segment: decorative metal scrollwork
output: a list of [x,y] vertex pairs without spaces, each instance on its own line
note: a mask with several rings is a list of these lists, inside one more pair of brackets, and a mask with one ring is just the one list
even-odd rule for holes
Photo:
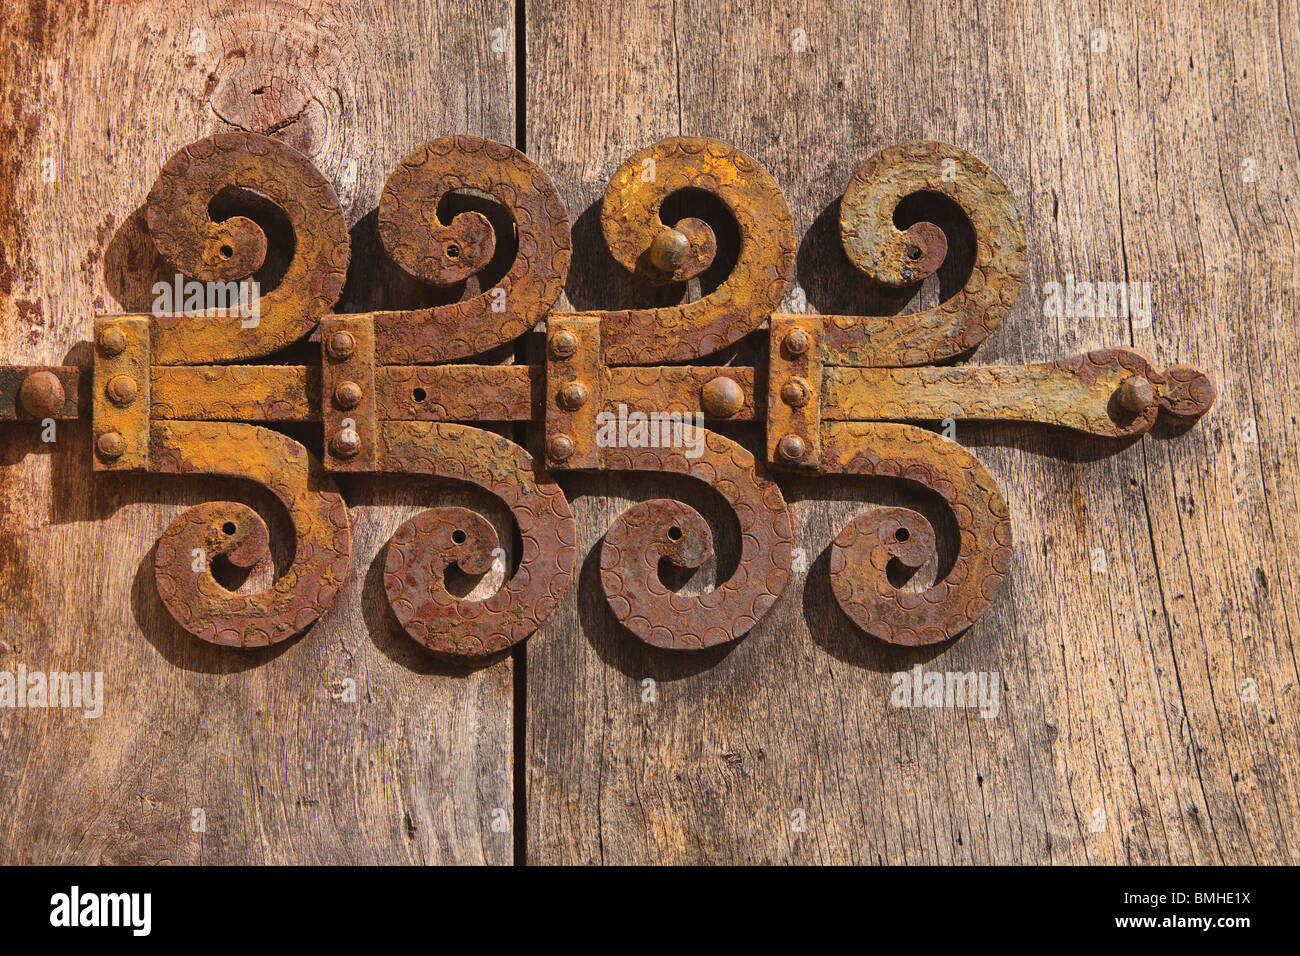
[[153,470],[164,473],[221,475],[250,479],[270,489],[287,509],[295,531],[294,554],[290,567],[265,591],[246,595],[229,592],[211,573],[211,561],[219,555],[241,568],[250,568],[269,555],[269,532],[262,518],[248,506],[233,502],[208,502],[185,511],[171,523],[157,543],[154,565],[158,593],[174,618],[190,633],[215,644],[249,647],[272,645],[309,627],[330,606],[345,581],[351,556],[350,526],[345,502],[316,458],[299,443],[268,428],[241,423],[160,421],[152,423],[150,439]]
[[265,195],[285,213],[293,230],[294,254],[279,285],[256,303],[258,323],[231,323],[227,317],[177,313],[153,316],[151,360],[156,365],[186,365],[260,357],[296,341],[312,331],[320,317],[333,308],[343,288],[351,251],[346,222],[334,189],[304,155],[276,140],[246,132],[227,132],[208,137],[180,150],[165,164],[147,199],[146,215],[149,232],[160,255],[184,275],[205,282],[228,282],[249,279],[264,263],[269,239],[256,221],[241,215],[216,223],[210,217],[210,205],[224,189],[246,189]]
[[659,578],[659,560],[666,560],[681,568],[697,568],[712,554],[712,536],[707,524],[695,509],[670,499],[658,499],[635,504],[617,518],[601,545],[601,582],[610,606],[623,626],[649,645],[672,649],[700,649],[736,640],[757,624],[784,591],[790,579],[793,536],[787,506],[778,486],[746,449],[721,435],[704,431],[700,456],[691,458],[680,448],[610,449],[601,466],[609,469],[679,473],[701,480],[720,493],[740,523],[741,551],[738,567],[726,581],[707,594],[686,596],[670,591]]
[[383,580],[389,603],[407,633],[432,651],[449,656],[472,657],[489,655],[508,648],[530,636],[557,605],[568,588],[576,560],[576,526],[563,491],[519,445],[489,431],[457,424],[389,421],[383,424],[381,466],[386,471],[428,474],[472,483],[492,492],[510,507],[523,544],[519,567],[494,595],[478,602],[457,598],[446,589],[445,573],[453,563],[467,574],[485,574],[495,560],[504,565],[504,550],[491,524],[474,512],[456,507],[433,508],[405,521],[389,543]]
[[[948,418],[1041,423],[1111,438],[1141,435],[1163,414],[1187,421],[1207,412],[1216,395],[1208,376],[1189,365],[1162,367],[1125,347],[1020,368],[933,364],[969,353],[997,328],[1014,302],[1026,267],[1025,231],[1011,191],[991,169],[960,149],[928,141],[881,150],[854,173],[839,206],[841,235],[848,261],[877,284],[908,288],[937,273],[953,240],[934,222],[897,223],[899,206],[916,194],[938,194],[957,206],[973,236],[973,264],[963,286],[936,307],[901,316],[778,314],[794,269],[795,241],[789,212],[776,182],[753,158],[725,143],[691,136],[665,140],[631,157],[614,174],[600,210],[604,237],[616,263],[652,282],[683,282],[705,273],[719,253],[715,227],[693,215],[665,221],[665,202],[683,189],[709,192],[734,221],[739,241],[731,271],[698,299],[678,305],[581,312],[556,311],[572,256],[568,215],[553,184],[535,164],[509,146],[459,135],[415,148],[389,177],[379,204],[378,233],[390,257],[410,274],[445,287],[482,274],[502,242],[518,249],[504,276],[460,302],[420,309],[334,315],[349,261],[348,228],[332,188],[305,157],[274,139],[228,132],[188,145],[165,164],[147,202],[147,222],[157,250],[186,278],[219,283],[247,280],[265,263],[269,239],[251,217],[212,218],[212,202],[224,189],[251,189],[281,208],[293,232],[293,247],[281,283],[257,299],[253,322],[181,307],[160,314],[96,316],[92,367],[0,367],[0,419],[91,418],[96,470],[228,475],[265,485],[286,507],[295,536],[292,561],[266,590],[230,591],[210,571],[214,558],[245,568],[270,561],[267,525],[246,505],[218,501],[188,509],[163,532],[154,555],[158,593],[177,622],[204,641],[242,647],[270,645],[308,628],[329,607],[346,580],[351,549],[347,509],[330,473],[416,473],[468,482],[490,492],[509,508],[523,546],[517,565],[494,593],[478,601],[451,593],[448,572],[482,575],[506,554],[491,523],[465,507],[434,507],[402,523],[384,554],[384,588],[394,615],[407,634],[436,654],[469,659],[494,656],[532,635],[565,596],[578,560],[575,519],[557,478],[574,469],[687,475],[714,490],[738,519],[740,559],[726,580],[705,594],[679,594],[661,580],[661,563],[696,569],[713,553],[712,531],[698,511],[672,498],[640,501],[615,519],[600,545],[600,583],[611,610],[629,632],[654,647],[691,651],[737,640],[757,624],[790,584],[795,538],[779,471],[888,477],[928,489],[951,511],[958,534],[957,556],[940,581],[906,590],[891,583],[891,566],[920,567],[936,556],[935,528],[911,508],[879,508],[851,518],[830,546],[831,591],[846,615],[863,631],[897,645],[931,644],[960,635],[996,600],[1011,559],[1011,517],[997,483],[969,450],[921,425]],[[491,365],[466,362],[546,323],[546,355],[536,364]],[[708,366],[698,361],[756,331],[768,335],[767,364]],[[469,190],[488,195],[511,214],[509,237],[480,212],[443,213],[447,196]],[[763,423],[766,463],[704,422]],[[273,365],[248,363],[317,332],[320,362]],[[270,427],[282,422],[320,422],[322,457]],[[541,425],[533,452],[482,426],[487,422]]]
[[514,148],[476,137],[456,136],[427,142],[405,158],[389,178],[380,197],[378,231],[387,253],[407,272],[441,286],[452,285],[481,272],[491,260],[497,243],[491,223],[479,211],[460,212],[445,226],[438,217],[438,206],[449,193],[476,189],[501,203],[512,214],[518,246],[515,261],[502,281],[467,300],[421,310],[375,313],[376,357],[381,363],[396,365],[430,364],[473,356],[516,339],[543,318],[562,291],[570,263],[571,245],[567,213],[552,183],[542,170]]

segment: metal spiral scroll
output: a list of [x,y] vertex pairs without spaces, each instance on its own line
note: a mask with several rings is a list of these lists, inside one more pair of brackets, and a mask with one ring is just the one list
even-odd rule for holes
[[500,545],[495,531],[484,518],[462,507],[430,508],[403,523],[388,544],[383,584],[392,610],[409,635],[433,652],[458,657],[481,657],[501,652],[531,635],[556,606],[569,586],[576,559],[576,525],[563,492],[522,447],[494,433],[469,426],[420,422],[384,422],[382,428],[381,468],[386,471],[425,474],[468,482],[488,490],[510,508],[522,540],[522,557],[516,572],[493,595],[481,601],[462,599],[447,591],[444,574],[453,563],[469,574],[485,573],[490,568]]
[[458,136],[432,140],[409,154],[389,176],[379,201],[378,232],[388,253],[405,271],[439,285],[453,285],[479,272],[491,261],[497,240],[488,218],[475,211],[460,212],[446,225],[436,215],[439,204],[447,194],[460,190],[478,190],[502,203],[514,218],[519,251],[509,271],[496,285],[467,300],[426,309],[375,314],[376,352],[379,360],[399,365],[440,362],[474,355],[517,338],[545,316],[562,291],[570,263],[571,245],[567,212],[552,182],[536,164],[514,148],[477,137]]
[[855,172],[840,202],[840,225],[843,247],[854,266],[878,283],[895,287],[915,286],[935,273],[946,257],[949,243],[939,226],[923,221],[899,230],[893,216],[901,200],[918,193],[937,193],[956,202],[973,227],[976,244],[974,264],[963,288],[946,301],[922,312],[886,317],[827,316],[827,350],[840,364],[866,366],[911,366],[936,362],[976,348],[999,324],[1017,297],[1026,266],[1026,243],[1023,224],[1011,191],[995,172],[965,151],[937,142],[912,142],[885,149],[872,156]]
[[929,431],[910,425],[886,423],[836,423],[825,426],[823,437],[825,470],[835,473],[892,477],[914,482],[938,494],[954,516],[959,534],[958,556],[945,578],[922,592],[899,590],[890,583],[886,571],[892,559],[916,569],[935,555],[935,535],[931,525],[921,514],[906,508],[882,508],[853,519],[833,541],[830,568],[833,593],[841,607],[861,629],[893,644],[926,645],[949,639],[969,627],[997,597],[1010,562],[1012,539],[1008,509],[998,486],[976,458],[958,444]]
[[745,448],[715,433],[705,431],[705,447],[700,457],[690,458],[680,449],[608,450],[603,467],[613,470],[669,472],[688,475],[706,483],[721,495],[739,520],[742,544],[738,566],[730,578],[709,593],[683,596],[668,589],[659,578],[659,561],[665,559],[682,568],[698,568],[713,552],[712,538],[707,524],[695,509],[667,498],[641,502],[622,512],[605,535],[601,548],[601,580],[609,605],[620,622],[645,643],[666,649],[695,650],[730,642],[744,635],[766,614],[790,581],[793,533],[786,503],[777,485],[768,478],[764,469]]
[[159,421],[151,425],[150,440],[155,472],[183,474],[207,474],[249,479],[268,488],[286,507],[295,532],[294,558],[287,570],[266,590],[253,594],[233,593],[216,581],[210,570],[212,560],[221,554],[238,567],[249,568],[268,557],[268,533],[265,523],[251,508],[235,502],[211,502],[186,510],[170,524],[157,543],[154,565],[158,592],[169,612],[185,630],[213,644],[246,647],[273,645],[307,628],[330,606],[346,579],[351,553],[350,525],[344,500],[320,464],[301,444],[272,430],[248,424]]
[[[349,262],[348,229],[333,188],[305,157],[276,140],[239,131],[211,136],[180,150],[164,166],[146,202],[149,231],[160,253],[191,279],[227,283],[253,275],[265,263],[268,235],[245,215],[214,222],[210,204],[229,187],[253,190],[283,209],[294,231],[294,253],[280,284],[260,298],[258,322],[199,314],[99,317],[93,371],[0,367],[0,418],[75,412],[77,388],[88,381],[97,470],[226,474],[261,482],[285,503],[296,533],[293,564],[260,594],[231,593],[208,570],[214,557],[246,569],[270,561],[266,523],[245,505],[220,501],[189,509],[168,528],[157,545],[155,575],[164,604],[183,627],[209,642],[242,646],[270,645],[308,627],[333,600],[347,573],[351,541],[346,507],[323,467],[298,443],[264,427],[217,420],[319,422],[331,471],[425,474],[464,481],[489,491],[509,508],[523,544],[518,567],[491,596],[478,601],[452,594],[448,573],[485,574],[504,553],[492,523],[465,507],[435,507],[402,522],[386,548],[384,588],[395,617],[410,636],[437,655],[479,659],[505,651],[535,632],[568,590],[577,558],[576,524],[562,489],[525,449],[493,432],[453,422],[494,420],[538,425],[550,469],[654,472],[687,475],[715,489],[738,518],[742,554],[728,579],[704,594],[674,592],[658,575],[663,562],[695,570],[714,553],[712,530],[696,509],[666,497],[631,505],[612,524],[600,545],[600,583],[616,619],[649,646],[678,650],[709,648],[739,639],[769,611],[792,578],[793,525],[779,485],[743,446],[706,430],[701,455],[682,447],[604,447],[601,414],[684,414],[762,426],[773,467],[902,479],[939,495],[960,533],[956,560],[939,581],[918,591],[893,586],[896,564],[918,569],[936,556],[935,528],[907,508],[882,508],[850,520],[830,547],[831,585],[836,601],[861,629],[893,644],[926,645],[950,639],[972,624],[996,598],[1011,560],[1011,523],[998,485],[968,450],[912,424],[944,418],[1044,423],[1118,439],[1142,434],[1161,416],[1189,420],[1206,413],[1216,397],[1210,377],[1188,364],[1159,367],[1132,349],[1110,348],[1052,362],[1007,367],[934,364],[970,352],[998,326],[1018,294],[1026,265],[1025,230],[1010,189],[993,171],[963,150],[935,142],[910,142],[877,152],[855,172],[840,202],[841,239],[850,262],[874,282],[907,289],[934,275],[959,239],[934,223],[897,218],[910,196],[941,196],[961,210],[974,237],[973,265],[961,288],[936,307],[897,316],[777,315],[795,264],[794,226],[779,187],[754,158],[726,143],[699,137],[669,138],[628,158],[612,176],[599,211],[603,235],[615,261],[649,283],[682,283],[705,274],[718,256],[718,223],[664,216],[673,196],[692,189],[710,194],[734,223],[739,243],[733,268],[712,291],[687,304],[581,313],[555,312],[572,259],[568,215],[555,187],[538,166],[509,146],[466,135],[432,140],[410,153],[388,177],[378,206],[377,231],[391,259],[410,274],[444,287],[483,277],[500,245],[518,248],[501,280],[459,303],[332,317]],[[548,323],[545,357],[528,365],[452,364],[519,339],[543,321]],[[509,210],[514,234],[502,236],[480,212],[463,211],[444,222],[438,208],[454,192],[484,194]],[[212,365],[263,356],[318,329],[323,333],[320,365]],[[767,326],[767,364],[708,366],[697,361]]]
[[660,217],[660,205],[673,193],[690,187],[711,192],[725,204],[740,230],[740,254],[728,278],[704,298],[682,305],[600,312],[603,355],[610,365],[688,361],[721,349],[758,327],[779,305],[794,269],[795,244],[791,216],[776,182],[755,160],[739,149],[716,140],[697,137],[679,137],[663,141],[629,158],[614,174],[602,200],[601,221],[607,246],[620,265],[653,281],[684,281],[700,274],[710,265],[716,252],[716,238],[709,225],[693,217],[668,225]]
[[149,232],[160,255],[185,275],[204,282],[233,282],[250,277],[264,264],[268,238],[258,224],[241,215],[216,223],[209,214],[209,205],[224,189],[238,187],[258,192],[276,203],[287,216],[294,233],[294,254],[278,286],[259,297],[256,325],[235,317],[194,314],[155,317],[153,361],[163,365],[225,361],[263,356],[306,335],[334,305],[342,291],[350,256],[348,227],[333,187],[303,154],[276,140],[243,131],[212,135],[180,150],[164,165],[148,197],[146,213]]

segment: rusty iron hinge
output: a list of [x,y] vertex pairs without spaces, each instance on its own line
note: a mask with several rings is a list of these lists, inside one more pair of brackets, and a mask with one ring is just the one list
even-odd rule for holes
[[[716,490],[739,520],[741,555],[732,576],[707,594],[679,595],[659,580],[659,563],[698,568],[714,550],[710,524],[686,503],[660,498],[632,505],[613,522],[600,545],[600,580],[611,610],[628,631],[657,648],[698,649],[736,640],[756,625],[791,582],[795,535],[779,476],[786,473],[886,476],[924,486],[947,503],[960,534],[955,562],[927,591],[898,590],[887,575],[891,561],[918,568],[935,555],[935,530],[924,516],[902,507],[876,508],[851,520],[830,546],[830,579],[835,600],[861,629],[888,642],[919,646],[962,633],[996,599],[1012,555],[1011,515],[995,480],[967,448],[922,425],[948,419],[1042,423],[1111,438],[1140,435],[1162,415],[1190,421],[1210,409],[1216,391],[1205,373],[1186,365],[1161,366],[1125,347],[1020,368],[936,364],[969,354],[997,327],[1017,297],[1027,262],[1024,227],[1010,190],[992,170],[960,149],[933,142],[908,143],[876,153],[853,174],[839,206],[842,243],[852,265],[877,284],[907,290],[934,275],[948,255],[948,236],[932,222],[896,225],[898,205],[915,194],[939,194],[957,205],[974,231],[973,264],[963,287],[937,306],[909,314],[870,316],[780,314],[796,258],[792,219],[776,182],[752,157],[715,139],[667,139],[628,159],[614,174],[600,208],[604,239],[619,265],[653,283],[682,283],[701,276],[718,257],[718,236],[701,218],[661,219],[664,200],[683,189],[711,192],[731,214],[740,240],[731,271],[706,294],[685,304],[595,312],[556,311],[571,261],[569,215],[545,172],[512,147],[465,135],[435,140],[410,153],[388,178],[378,207],[378,233],[389,256],[408,273],[443,287],[483,273],[502,238],[482,212],[464,211],[443,222],[438,206],[452,192],[472,190],[491,197],[512,215],[518,254],[499,281],[458,302],[428,308],[333,315],[351,257],[347,222],[330,182],[302,155],[275,139],[239,132],[210,136],[179,151],[165,164],[145,204],[151,240],[181,277],[233,295],[267,258],[268,236],[250,217],[212,218],[209,205],[223,189],[251,189],[278,205],[293,228],[293,248],[281,282],[242,311],[183,302],[162,313],[95,316],[91,367],[0,367],[0,420],[91,418],[95,470],[234,476],[268,488],[286,507],[296,535],[291,565],[259,594],[228,591],[209,570],[217,555],[244,569],[266,559],[270,535],[262,517],[242,503],[212,502],[186,510],[167,527],[156,548],[155,575],[160,598],[182,627],[205,641],[244,648],[276,643],[313,625],[343,588],[352,554],[348,508],[332,473],[405,473],[441,476],[483,487],[510,508],[523,546],[517,566],[491,597],[472,601],[448,590],[447,571],[485,574],[503,554],[494,525],[465,507],[435,507],[404,522],[387,545],[383,587],[406,633],[436,654],[469,658],[496,654],[527,638],[559,603],[571,583],[578,557],[574,516],[555,474],[576,469],[685,474]],[[545,323],[544,357],[534,365],[467,363]],[[766,361],[747,366],[699,362],[751,333],[767,334]],[[711,426],[736,422],[764,423],[764,462]],[[315,333],[320,361],[283,365],[263,361]],[[540,445],[535,454],[483,424],[534,423]],[[321,457],[273,426],[292,422],[321,424]]]

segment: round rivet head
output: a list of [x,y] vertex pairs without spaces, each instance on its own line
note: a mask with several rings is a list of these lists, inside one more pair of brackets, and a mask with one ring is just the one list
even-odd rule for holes
[[559,391],[558,400],[560,406],[568,410],[575,410],[581,407],[587,401],[588,391],[582,383],[577,381],[571,381]]
[[807,404],[810,398],[811,391],[806,381],[800,378],[792,378],[782,387],[781,394],[783,401],[788,405],[794,408],[800,408]]
[[337,385],[334,394],[335,404],[342,409],[351,409],[360,404],[363,396],[362,388],[358,383],[351,381],[343,381]]
[[28,413],[38,418],[53,417],[62,411],[66,397],[62,383],[55,374],[47,370],[38,370],[30,373],[25,377],[19,391],[19,399],[22,406]]
[[727,418],[740,411],[744,404],[744,392],[740,385],[732,378],[720,375],[713,378],[704,385],[701,391],[701,403],[706,414],[715,418]]
[[551,338],[550,349],[553,358],[567,358],[572,356],[576,353],[578,345],[577,338],[571,331],[560,331]]
[[1148,379],[1139,375],[1132,375],[1122,382],[1117,393],[1119,403],[1125,409],[1134,413],[1140,413],[1149,407],[1155,399],[1154,388]]
[[361,447],[360,437],[350,429],[345,429],[334,436],[331,442],[330,449],[334,456],[345,459],[350,459],[357,456]]
[[126,449],[125,441],[120,433],[113,430],[100,435],[96,443],[96,449],[101,458],[107,460],[115,460],[121,457]]
[[782,458],[789,461],[797,461],[803,458],[806,452],[806,446],[802,438],[794,434],[786,434],[778,444],[778,451]]
[[97,343],[102,354],[109,356],[115,356],[121,353],[126,347],[126,337],[123,331],[114,325],[100,329],[97,339]]
[[338,359],[345,359],[352,355],[355,350],[356,345],[354,337],[346,331],[337,331],[330,336],[327,348],[332,357]]
[[790,331],[786,336],[783,343],[787,351],[793,355],[801,355],[808,351],[811,344],[811,340],[809,335],[804,329],[796,328]]
[[111,377],[106,386],[106,393],[112,402],[121,406],[125,406],[134,402],[138,394],[138,384],[131,376],[121,374]]
[[674,228],[666,228],[659,233],[652,242],[649,251],[650,262],[660,271],[667,273],[674,272],[682,266],[690,250],[689,238],[683,233]]
[[575,450],[573,441],[568,435],[562,434],[552,435],[547,444],[547,454],[550,459],[561,462],[570,458]]

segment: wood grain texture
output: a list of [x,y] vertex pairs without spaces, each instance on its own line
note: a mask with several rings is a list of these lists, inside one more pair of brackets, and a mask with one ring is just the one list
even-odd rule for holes
[[[1030,427],[962,427],[958,433],[1003,487],[1017,540],[1008,582],[996,607],[959,641],[920,651],[885,646],[855,631],[830,598],[826,549],[837,531],[871,503],[892,501],[890,490],[848,481],[784,481],[810,567],[747,639],[727,650],[685,657],[647,650],[619,628],[604,606],[591,551],[572,598],[527,646],[527,848],[530,862],[1295,863],[1300,856],[1300,687],[1295,654],[1297,524],[1295,411],[1296,251],[1298,9],[1292,1],[1222,8],[1209,4],[924,4],[872,6],[795,2],[744,5],[660,2],[527,4],[528,150],[560,186],[576,223],[569,299],[581,309],[647,304],[599,251],[598,202],[607,177],[627,155],[669,134],[716,136],[753,154],[783,187],[800,241],[797,276],[810,310],[861,314],[876,302],[838,248],[837,200],[855,167],[877,149],[908,139],[939,138],[980,156],[1009,183],[1026,221],[1031,261],[1022,297],[974,360],[990,364],[1035,362],[1109,345],[1133,345],[1163,363],[1197,362],[1219,383],[1220,401],[1208,418],[1182,436],[1162,431],[1134,444],[1093,441]],[[998,672],[1001,712],[891,707],[891,674],[921,665],[927,670]],[[1151,282],[1153,319],[1044,317],[1044,283],[1076,280]],[[629,500],[691,490],[616,476],[569,479],[583,549],[590,549]]]
[[[243,486],[208,479],[92,474],[87,423],[64,427],[55,445],[43,447],[31,430],[5,429],[0,481],[0,669],[103,671],[105,704],[98,720],[59,710],[0,711],[0,861],[50,863],[95,862],[512,862],[513,833],[492,829],[494,811],[513,812],[512,660],[466,674],[433,664],[392,619],[382,592],[382,547],[402,520],[434,503],[483,503],[434,483],[354,479],[341,482],[353,509],[354,561],[344,593],[316,627],[286,647],[244,654],[201,645],[173,623],[154,591],[150,552],[155,539],[183,507],[226,496],[266,503]],[[161,165],[178,148],[209,133],[239,127],[275,135],[306,153],[338,190],[353,229],[353,269],[341,308],[363,308],[394,295],[413,296],[417,285],[382,263],[373,220],[384,178],[408,150],[428,139],[459,131],[510,142],[514,135],[513,3],[503,0],[431,6],[423,3],[157,2],[113,4],[97,0],[86,4],[5,4],[0,16],[0,352],[9,362],[85,361],[94,310],[148,309],[155,262],[140,227],[140,208]],[[195,808],[206,811],[206,832],[192,830]],[[491,49],[496,27],[507,40],[501,53]],[[321,450],[309,428],[294,435]],[[354,681],[356,702],[342,699]]]

